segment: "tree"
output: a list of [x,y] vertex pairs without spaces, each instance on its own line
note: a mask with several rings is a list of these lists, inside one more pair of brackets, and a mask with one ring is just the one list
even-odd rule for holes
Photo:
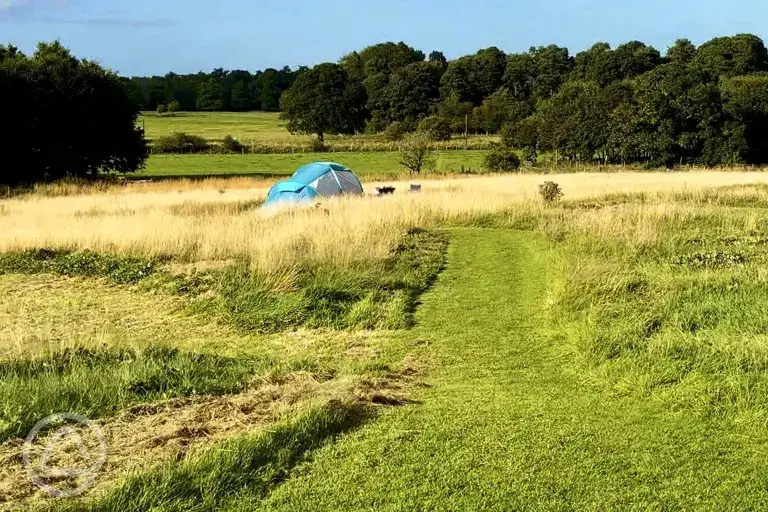
[[728,129],[730,137],[737,136],[740,140],[740,147],[736,148],[732,143],[730,147],[738,150],[737,154],[731,156],[736,160],[751,163],[763,163],[768,161],[768,140],[765,136],[768,131],[768,75],[762,74],[743,76],[720,80],[720,86],[724,108],[729,117],[730,125]]
[[536,69],[536,64],[533,57],[527,53],[511,54],[507,58],[503,82],[505,86],[516,99],[528,101],[532,96],[537,74]]
[[127,94],[122,80],[115,74],[90,61],[77,59],[59,43],[39,43],[34,56],[28,57],[7,48],[0,51],[0,93],[6,98],[14,98],[3,109],[3,122],[14,128],[5,135],[4,143],[14,151],[14,158],[25,164],[0,166],[0,183],[13,185],[71,177],[93,177],[104,171],[117,172],[132,172],[143,167],[148,153],[142,130],[135,125],[139,113],[137,106]]
[[573,60],[569,55],[568,49],[554,45],[543,47],[531,48],[530,53],[533,59],[535,68],[535,76],[533,86],[533,97],[537,100],[547,99],[557,92],[562,84],[565,82],[573,66]]
[[168,103],[167,108],[168,114],[169,112],[171,116],[173,116],[175,112],[179,111],[181,108],[180,102],[176,100],[172,100],[172,101]]
[[615,65],[619,73],[619,79],[629,79],[652,70],[661,64],[661,59],[660,52],[654,48],[639,41],[631,41],[617,47],[613,54]]
[[693,63],[702,70],[716,76],[726,76],[730,77],[762,71],[768,71],[768,52],[763,42],[759,37],[748,34],[742,34],[737,36],[716,38],[701,45],[697,51]]
[[609,43],[598,43],[588,50],[576,55],[574,73],[580,79],[593,81],[603,87],[617,81],[632,78],[651,70],[661,63],[660,53],[656,49],[638,41],[632,41],[611,50]]
[[437,102],[439,95],[440,76],[436,69],[425,62],[418,62],[407,65],[391,74],[387,86],[383,89],[382,99],[384,104],[375,106],[386,108],[388,121],[405,121],[413,124],[428,113],[433,104]]
[[326,133],[335,134],[353,134],[364,129],[367,112],[365,108],[366,98],[365,91],[359,83],[349,79],[349,75],[341,65],[328,63],[321,64],[302,74],[282,98],[283,117],[288,119],[288,129],[293,133],[315,133],[322,142]]
[[161,116],[165,113],[168,112],[168,109],[166,104],[161,103],[159,104],[158,104],[156,109],[156,113]]
[[431,149],[431,140],[428,134],[421,131],[417,131],[406,136],[401,144],[399,154],[399,162],[403,167],[416,174],[421,173],[422,169],[426,167],[430,167],[434,165],[433,153]]
[[386,140],[391,141],[400,141],[405,135],[407,131],[405,124],[399,121],[394,121],[385,129],[384,134]]
[[244,78],[232,83],[230,90],[230,100],[229,102],[231,110],[241,112],[251,110],[254,103],[254,100],[252,90],[252,81]]
[[448,61],[443,53],[439,51],[434,51],[430,53],[428,60],[429,64],[436,68],[440,70],[441,74],[446,70],[448,65]]
[[[367,47],[358,54],[360,64],[362,64],[362,71],[364,78],[379,73],[389,74],[412,63],[425,61],[425,57],[424,53],[413,48],[403,42],[396,43],[392,42],[387,42]],[[351,60],[355,61],[358,59],[352,56]]]
[[261,95],[260,100],[261,110],[268,112],[275,112],[280,110],[280,101],[283,91],[280,86],[280,79],[279,72],[275,69],[269,68],[264,71],[260,77],[260,85]]
[[441,78],[441,97],[457,96],[461,102],[467,102],[475,106],[480,105],[484,99],[495,91],[502,85],[506,66],[506,55],[496,47],[481,50],[474,55],[463,57],[450,63],[446,71]]
[[655,165],[671,167],[677,163],[696,162],[711,164],[718,158],[714,155],[721,152],[723,113],[720,93],[716,80],[708,73],[697,68],[671,62],[637,78],[633,83],[635,107],[631,113],[629,130],[635,145],[632,152]]
[[694,59],[696,52],[696,48],[690,40],[686,39],[678,39],[672,46],[668,48],[665,58],[666,61],[672,63],[688,64]]
[[437,105],[436,114],[448,122],[452,133],[463,133],[465,129],[465,124],[468,116],[472,115],[473,109],[472,103],[460,101],[458,95],[454,94],[444,99]]
[[493,172],[513,172],[519,170],[521,163],[520,159],[512,149],[501,144],[496,144],[488,153],[485,157],[483,164],[486,170]]
[[543,149],[556,150],[571,158],[582,160],[591,160],[599,149],[604,147],[608,135],[607,126],[609,113],[602,103],[601,89],[593,82],[568,82],[556,95],[541,103],[537,112],[539,141]]
[[414,125],[428,110],[437,97],[437,88],[442,70],[434,66],[428,66],[424,59],[424,53],[402,43],[387,42],[367,47],[359,52],[353,52],[344,56],[341,60],[341,65],[347,72],[351,80],[363,84],[368,98],[366,107],[370,114],[369,129],[374,132],[382,131],[394,121],[403,121]]
[[530,107],[529,103],[518,100],[512,92],[506,88],[502,88],[497,91],[484,100],[479,110],[480,119],[478,121],[482,123],[482,129],[489,133],[498,133],[504,125],[517,123],[532,113]]
[[451,139],[451,131],[449,123],[445,119],[438,116],[431,116],[423,119],[419,124],[419,131],[427,134],[431,141],[445,141]]
[[223,102],[219,83],[213,78],[209,78],[202,83],[198,92],[197,99],[197,109],[204,111],[217,111],[223,109]]

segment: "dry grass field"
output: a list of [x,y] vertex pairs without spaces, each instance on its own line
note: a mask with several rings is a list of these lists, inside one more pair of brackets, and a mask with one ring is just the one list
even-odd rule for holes
[[[307,206],[262,209],[271,180],[246,178],[40,186],[30,193],[0,200],[0,508],[35,506],[53,510],[268,510],[414,509],[438,498],[461,509],[483,498],[492,508],[511,503],[545,509],[594,507],[596,492],[607,509],[653,508],[660,496],[673,508],[698,508],[703,502],[749,509],[759,502],[767,480],[759,472],[768,421],[768,323],[765,264],[768,260],[768,173],[693,171],[500,175],[395,181],[394,196],[338,198]],[[94,419],[105,431],[111,454],[92,490],[76,500],[52,500],[25,477],[21,440],[41,417],[68,410]],[[549,205],[540,199],[537,186],[546,180],[560,183],[564,199]],[[702,482],[718,481],[717,495],[701,497]],[[421,193],[406,192],[411,182],[422,183]],[[77,485],[54,476],[54,485]]]
[[[94,251],[148,257],[168,256],[183,262],[194,262],[243,258],[265,273],[283,272],[302,262],[325,262],[340,266],[385,258],[402,232],[412,227],[433,228],[448,222],[459,223],[487,214],[509,210],[510,215],[528,215],[545,208],[537,198],[537,185],[546,180],[559,182],[568,200],[608,194],[678,190],[694,191],[709,187],[751,183],[768,183],[768,174],[735,172],[686,172],[682,173],[643,173],[536,175],[501,176],[420,181],[425,192],[418,194],[404,193],[408,182],[402,184],[400,192],[387,198],[332,199],[310,208],[302,207],[268,211],[260,208],[270,182],[246,179],[137,184],[91,191],[87,189],[56,197],[31,195],[0,202],[0,252],[41,248],[73,250],[86,249]],[[619,209],[589,217],[596,231],[612,233],[628,228],[617,220],[628,214]],[[633,212],[647,222],[655,216],[679,214],[675,208],[666,205]],[[653,225],[640,224],[639,230],[653,230]],[[365,183],[369,191],[377,183]],[[638,232],[634,236],[651,236]]]

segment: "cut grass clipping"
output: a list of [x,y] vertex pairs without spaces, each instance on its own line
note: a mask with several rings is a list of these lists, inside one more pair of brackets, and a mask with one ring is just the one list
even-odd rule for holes
[[[260,374],[278,369],[277,363],[268,359],[222,357],[215,355],[187,353],[172,348],[151,347],[143,351],[122,349],[69,350],[51,357],[35,360],[12,360],[0,363],[0,441],[11,437],[25,435],[39,419],[61,411],[73,411],[93,419],[105,416],[137,404],[185,396],[230,394],[242,391]],[[290,368],[289,371],[307,368]]]
[[236,507],[245,510],[256,503],[288,476],[290,470],[305,458],[307,454],[341,434],[361,424],[370,413],[359,404],[332,401],[321,407],[314,408],[294,419],[286,421],[270,429],[251,436],[231,439],[197,457],[185,460],[179,464],[171,463],[158,470],[130,478],[124,485],[102,498],[90,503],[58,504],[50,510],[84,511],[146,511],[155,510],[196,512],[226,510]]

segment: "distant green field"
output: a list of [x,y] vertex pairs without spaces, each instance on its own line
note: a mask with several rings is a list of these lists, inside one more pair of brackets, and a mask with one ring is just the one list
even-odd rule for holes
[[[398,162],[398,154],[393,152],[339,152],[335,153],[319,153],[223,155],[154,155],[149,158],[146,171],[134,174],[134,178],[159,177],[172,177],[214,175],[253,175],[258,176],[289,175],[302,165],[316,161],[334,161],[345,165],[362,175],[395,175],[405,172]],[[434,172],[459,172],[463,164],[466,169],[480,170],[485,151],[442,151],[437,153]]]
[[[145,112],[139,119],[139,124],[145,128],[145,136],[150,139],[170,134],[174,132],[182,132],[199,135],[211,139],[220,139],[227,135],[231,135],[243,141],[250,139],[281,139],[293,137],[287,130],[285,121],[279,119],[279,113],[251,112],[242,113],[224,112],[211,113],[207,112],[180,112],[171,116],[166,114],[161,117],[155,113]],[[307,137],[296,136],[296,140],[302,140]]]
[[[160,116],[153,112],[144,112],[137,121],[145,130],[145,135],[149,140],[162,136],[170,135],[175,132],[182,132],[201,136],[210,140],[218,140],[228,135],[235,137],[245,145],[271,143],[295,147],[309,144],[316,136],[311,134],[297,135],[291,134],[287,129],[287,122],[279,118],[279,113],[253,112],[236,113],[232,112],[180,112],[171,116],[167,114]],[[387,142],[382,134],[358,134],[353,136],[343,135],[326,135],[326,141],[331,145],[369,143],[386,144]],[[479,135],[469,135],[470,148],[478,149],[476,144],[494,140],[495,136]],[[463,137],[457,136],[451,141],[438,143],[445,149],[458,149],[454,146],[464,147]]]

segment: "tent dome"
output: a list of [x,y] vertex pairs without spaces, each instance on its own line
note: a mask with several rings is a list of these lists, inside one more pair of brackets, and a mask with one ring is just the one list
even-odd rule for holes
[[279,182],[271,188],[264,204],[266,206],[287,202],[292,203],[311,202],[318,197],[327,197],[345,194],[362,195],[364,191],[359,180],[351,170],[340,164],[329,162],[315,162],[299,168],[290,179]]

